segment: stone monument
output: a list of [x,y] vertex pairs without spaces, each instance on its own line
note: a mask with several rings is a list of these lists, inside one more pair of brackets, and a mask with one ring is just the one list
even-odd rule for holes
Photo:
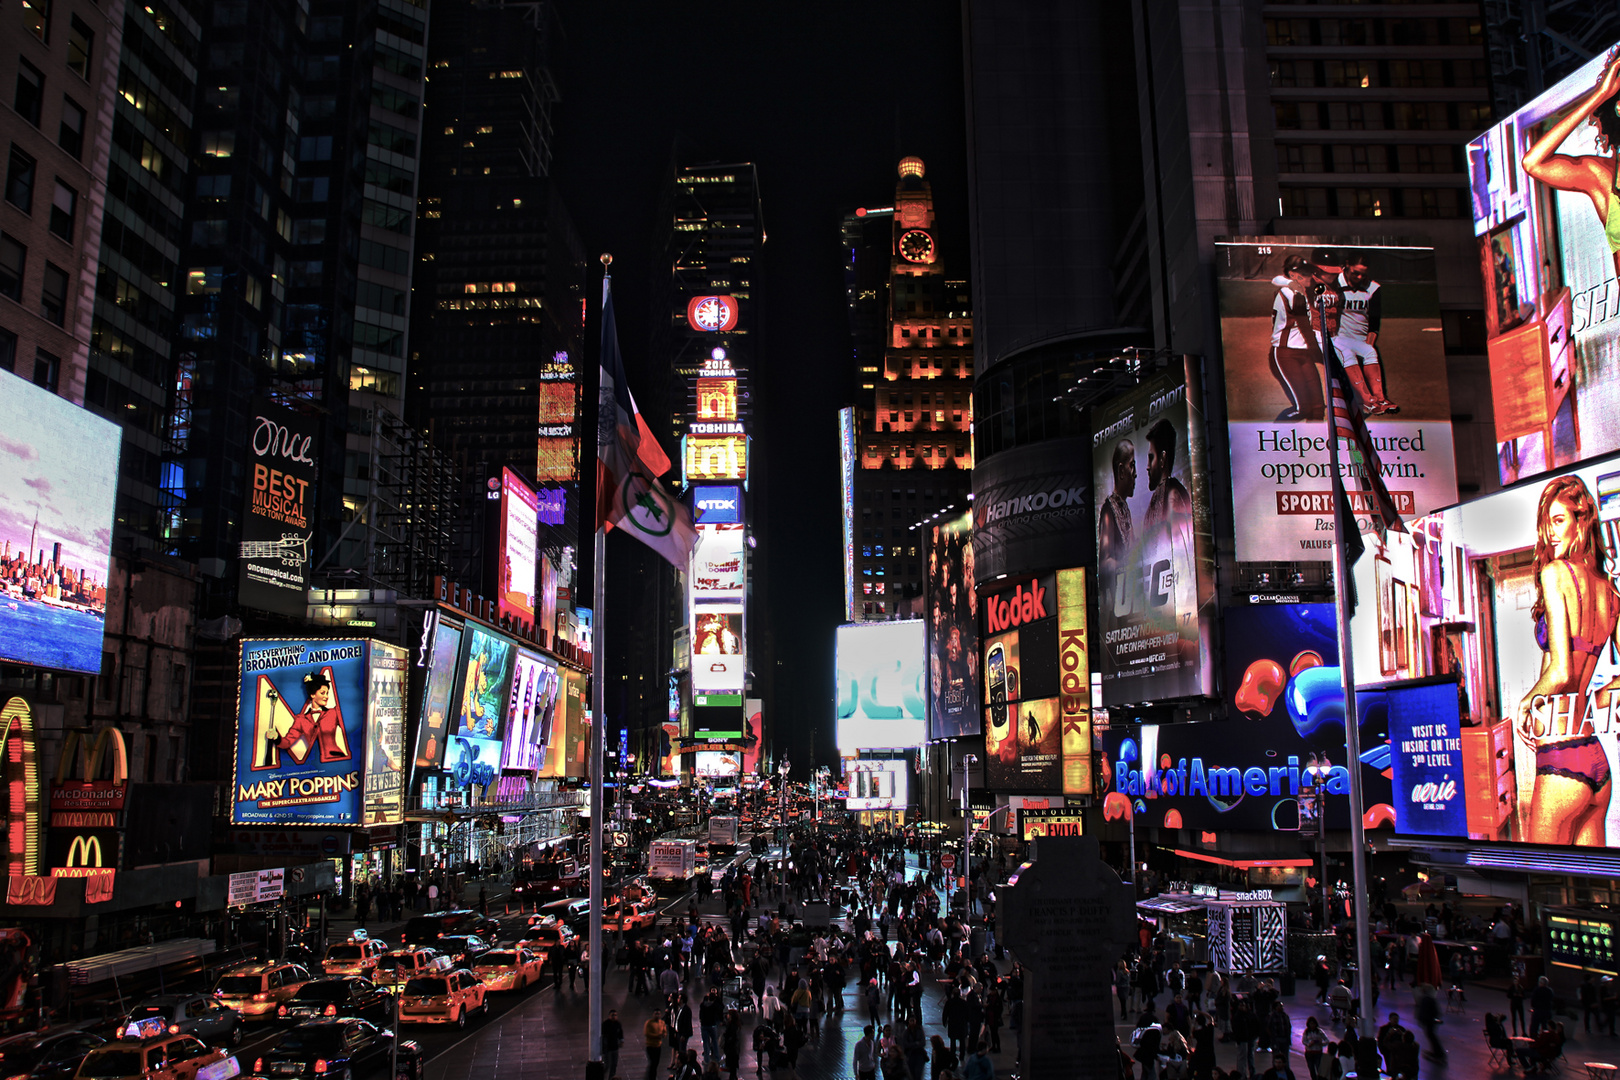
[[1111,970],[1126,948],[1134,930],[1134,890],[1100,859],[1097,839],[1082,837],[1043,837],[1036,840],[1031,861],[1023,865],[999,894],[1001,937],[1025,970],[1021,1075],[1035,1080],[1062,1077],[1066,1080],[1118,1080]]

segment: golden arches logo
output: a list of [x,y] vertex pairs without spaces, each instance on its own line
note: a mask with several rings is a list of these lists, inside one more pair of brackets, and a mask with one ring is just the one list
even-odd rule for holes
[[92,834],[79,834],[74,836],[69,846],[63,867],[53,868],[52,877],[91,877],[114,873],[114,867],[104,866],[102,842],[100,837]]
[[7,816],[13,825],[21,818],[23,844],[21,852],[14,848],[6,862],[11,875],[36,875],[39,869],[39,842],[41,834],[41,789],[32,710],[27,700],[19,696],[8,699],[0,710],[0,754],[6,754],[8,741],[14,736],[19,740],[20,774],[7,771],[11,778],[5,781],[6,804],[10,807]]
[[87,782],[93,782],[100,772],[110,749],[112,756],[112,782],[117,785],[126,784],[129,774],[128,752],[124,734],[118,727],[106,727],[93,734],[87,731],[71,730],[66,733],[54,781],[61,785],[69,780],[71,767],[76,760],[80,767],[80,778]]

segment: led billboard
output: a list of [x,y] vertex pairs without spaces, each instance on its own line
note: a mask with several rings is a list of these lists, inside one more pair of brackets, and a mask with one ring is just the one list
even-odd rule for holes
[[407,654],[405,649],[390,644],[372,641],[370,645],[368,669],[369,715],[364,786],[364,820],[367,825],[397,824],[403,820],[406,687]]
[[1311,784],[1310,764],[1325,765],[1327,827],[1348,829],[1350,767],[1360,769],[1367,828],[1387,828],[1393,825],[1387,700],[1374,688],[1358,691],[1362,756],[1357,764],[1345,761],[1345,712],[1339,672],[1335,611],[1333,604],[1231,606],[1224,611],[1225,691],[1229,720],[1182,724],[1115,725],[1104,735],[1099,788],[1105,790],[1104,819],[1117,819],[1129,802],[1139,822],[1172,829],[1298,830],[1301,788]]
[[1392,533],[1353,568],[1360,603],[1351,624],[1359,683],[1450,678],[1450,695],[1430,690],[1416,719],[1403,720],[1405,738],[1438,744],[1413,751],[1448,755],[1448,760],[1422,763],[1437,771],[1413,778],[1405,793],[1428,793],[1417,808],[1396,804],[1429,831],[1445,821],[1444,772],[1458,779],[1468,839],[1620,848],[1620,804],[1612,799],[1610,778],[1620,766],[1620,697],[1609,692],[1620,674],[1616,613],[1620,611],[1620,457],[1611,457],[1527,481],[1408,523],[1409,534]]
[[743,754],[743,772],[751,776],[757,772],[760,753],[762,747],[763,723],[763,714],[762,699],[744,699],[744,740],[750,740]]
[[502,468],[499,520],[497,601],[500,614],[533,625],[537,608],[537,562],[538,558],[539,500],[535,492],[510,468]]
[[740,306],[736,298],[728,295],[701,295],[690,298],[687,309],[687,323],[692,330],[703,332],[722,332],[734,329],[739,321]]
[[742,435],[705,436],[689,435],[683,437],[686,482],[717,480],[745,480],[747,476],[747,438]]
[[232,820],[236,824],[361,825],[364,820],[363,791],[368,732],[369,642],[362,640],[287,641],[250,639],[242,641]]
[[735,485],[702,485],[692,488],[692,503],[694,523],[699,525],[710,524],[737,524],[742,522],[742,489]]
[[579,392],[575,366],[566,351],[559,351],[543,364],[539,373],[539,394],[537,436],[537,462],[535,478],[538,483],[564,483],[578,480],[578,435],[575,426],[579,410]]
[[241,532],[238,584],[240,602],[246,606],[302,618],[306,612],[318,477],[318,456],[313,448],[317,429],[315,421],[260,398],[254,405],[246,436],[246,464],[251,473]]
[[1607,50],[1471,142],[1468,147],[1473,219],[1485,292],[1485,321],[1500,475],[1503,484],[1620,449],[1620,281],[1620,218],[1615,179],[1620,130],[1615,107],[1620,98],[1617,52]]
[[978,688],[978,603],[973,583],[974,565],[972,515],[966,512],[959,518],[932,526],[929,537],[926,613],[927,617],[929,667],[928,736],[930,740],[979,734],[982,729]]
[[854,478],[856,455],[856,439],[854,409],[848,406],[839,411],[840,490],[841,525],[843,547],[844,603],[845,620],[853,622],[863,613],[856,608],[856,572],[853,537],[854,527]]
[[692,687],[694,691],[739,691],[743,689],[746,676],[746,661],[744,653],[743,614],[740,603],[695,609],[692,613],[691,658]]
[[478,624],[468,624],[463,635],[460,688],[455,729],[449,743],[446,766],[457,783],[463,786],[487,787],[498,776],[502,757],[501,733],[517,652],[515,642]]
[[121,443],[120,428],[14,375],[0,373],[0,415],[6,419],[0,437],[0,632],[0,658],[15,663],[94,674],[100,673],[114,503]]
[[[1324,297],[1328,334],[1353,383],[1374,409],[1366,418],[1390,492],[1403,518],[1450,504],[1457,498],[1451,413],[1433,248],[1392,241],[1322,237],[1243,237],[1217,240],[1217,278],[1228,417],[1236,554],[1239,562],[1330,560],[1333,522],[1320,320],[1314,297]],[[1356,481],[1347,484],[1363,533],[1371,528],[1370,510]]]
[[1215,607],[1214,557],[1201,390],[1196,358],[1184,357],[1180,370],[1153,378],[1128,394],[1092,409],[1092,456],[1095,491],[1108,494],[1096,500],[1098,575],[1098,653],[1103,705],[1208,695],[1214,692],[1212,625]]
[[560,687],[557,664],[540,654],[518,648],[504,731],[501,766],[504,770],[533,771],[542,767]]
[[589,721],[585,701],[588,678],[585,674],[571,669],[562,669],[566,734],[560,744],[563,749],[563,775],[578,778],[588,776],[588,751],[590,740]]
[[1089,643],[1085,570],[1077,568],[1015,580],[1010,586],[980,598],[983,620],[981,665],[987,787],[998,792],[1091,794],[1091,721]]
[[1090,449],[1086,437],[1049,439],[1002,451],[975,465],[973,472],[974,564],[977,586],[990,588],[1000,578],[1029,569],[1093,564],[1096,531],[1090,476]]
[[741,753],[733,751],[705,751],[693,753],[693,771],[695,775],[714,778],[737,777],[741,772]]
[[435,614],[431,635],[431,645],[426,657],[427,669],[424,685],[416,745],[415,765],[417,769],[437,769],[443,766],[453,707],[463,631],[461,624],[447,620],[440,614]]
[[738,380],[733,377],[724,378],[700,377],[695,380],[695,390],[697,401],[697,422],[733,422],[738,420]]
[[848,791],[845,808],[852,811],[883,810],[904,810],[909,802],[909,771],[907,761],[903,760],[846,760],[844,776]]
[[700,604],[708,600],[728,599],[737,600],[742,598],[745,584],[744,566],[745,528],[740,524],[702,524],[696,526],[698,537],[692,556],[690,576],[690,592],[694,602]]
[[567,507],[567,492],[565,488],[540,488],[535,493],[536,497],[539,523],[553,526],[565,524]]
[[836,743],[841,755],[852,756],[862,749],[903,748],[921,746],[925,738],[926,646],[922,620],[899,622],[843,624],[836,629]]

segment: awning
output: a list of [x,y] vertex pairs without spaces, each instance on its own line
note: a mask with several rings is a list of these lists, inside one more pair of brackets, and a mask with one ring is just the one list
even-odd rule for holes
[[1177,898],[1167,897],[1155,897],[1138,901],[1136,906],[1140,909],[1156,914],[1175,915],[1205,910],[1205,904]]
[[114,978],[136,974],[190,959],[207,957],[218,950],[214,939],[202,938],[180,938],[68,962],[64,964],[72,984],[87,984]]

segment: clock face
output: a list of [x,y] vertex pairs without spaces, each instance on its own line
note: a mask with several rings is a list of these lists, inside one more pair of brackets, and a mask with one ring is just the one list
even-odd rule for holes
[[935,253],[933,238],[924,230],[910,230],[901,235],[898,245],[900,255],[908,261],[918,263],[927,263],[933,261]]
[[709,332],[725,331],[736,327],[739,312],[736,298],[729,296],[710,295],[695,297],[689,302],[687,315],[689,324],[693,330]]

